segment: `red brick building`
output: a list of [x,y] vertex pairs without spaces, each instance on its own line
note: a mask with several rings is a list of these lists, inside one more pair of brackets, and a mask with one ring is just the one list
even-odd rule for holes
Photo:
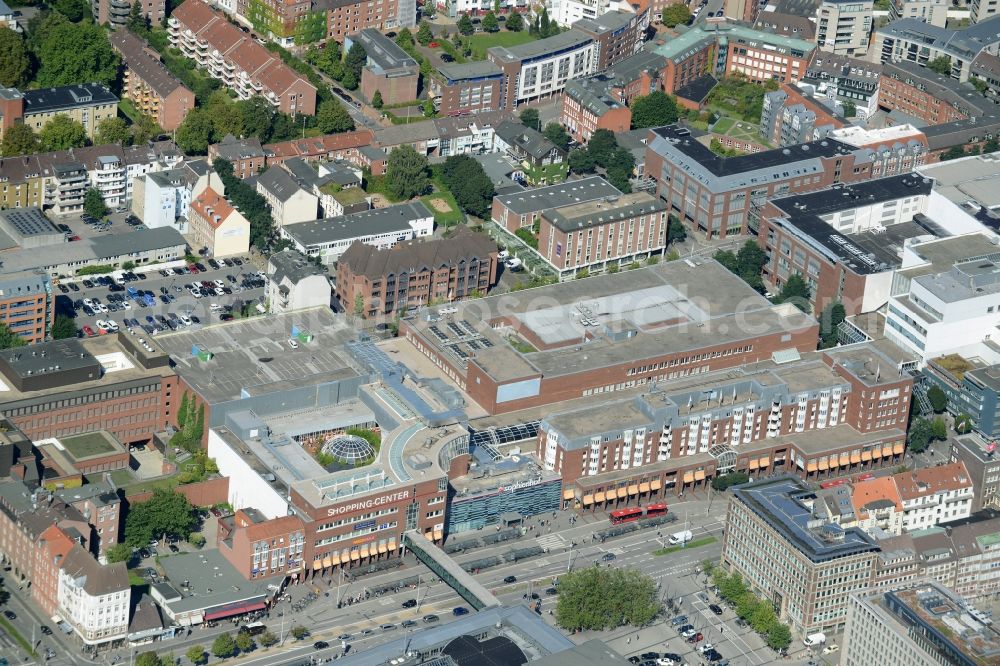
[[907,61],[890,62],[883,64],[883,73],[879,83],[878,108],[889,111],[898,111],[912,117],[918,118],[929,125],[935,125],[963,120],[972,117],[981,117],[996,111],[996,105],[981,94],[970,83],[960,83],[948,76],[939,74],[929,69]]
[[211,164],[215,159],[220,158],[230,162],[233,166],[235,176],[242,179],[257,175],[265,170],[267,162],[265,152],[258,139],[254,138],[238,139],[231,135],[226,135],[220,143],[209,145],[208,150],[208,160]]
[[632,56],[643,46],[645,28],[649,25],[649,8],[645,7],[634,11],[617,10],[608,12],[594,19],[582,19],[573,23],[572,27],[591,37],[598,46],[599,51],[597,67],[597,71],[603,71]]
[[350,35],[345,43],[345,50],[356,42],[364,47],[367,54],[367,61],[362,69],[360,85],[360,89],[365,99],[372,101],[377,91],[385,105],[392,105],[416,100],[420,75],[420,68],[418,63],[393,41],[374,29],[367,28],[357,33]]
[[598,75],[587,79],[576,79],[567,83],[562,99],[560,122],[577,142],[585,144],[597,129],[605,129],[614,133],[626,132],[630,130],[631,114],[629,107],[607,92],[609,87],[605,75]]
[[310,161],[332,161],[341,159],[349,161],[360,166],[366,166],[359,163],[361,149],[370,146],[374,139],[374,133],[366,128],[354,131],[269,144],[263,147],[262,153],[266,153],[266,165],[279,164],[287,159],[298,157]]
[[617,197],[623,194],[600,176],[591,176],[582,179],[516,193],[495,196],[492,205],[491,220],[512,235],[519,228],[531,227],[540,220],[545,211],[577,203],[597,200],[609,197]]
[[247,579],[289,575],[289,571],[298,571],[302,569],[305,545],[305,523],[296,515],[281,517],[269,520],[253,509],[240,509],[232,516],[219,522],[219,551]]
[[327,38],[343,44],[347,36],[368,28],[383,31],[398,27],[398,0],[318,0],[315,4],[315,9],[326,11]]
[[471,61],[467,63],[442,65],[438,69],[438,77],[431,80],[430,85],[434,95],[438,98],[438,109],[441,114],[446,116],[495,111],[501,108],[501,89],[503,82],[503,72],[497,65],[489,61]]
[[399,243],[388,249],[381,249],[356,241],[339,259],[337,265],[336,296],[344,311],[354,311],[359,298],[364,305],[364,316],[392,316],[404,310],[414,310],[434,302],[461,300],[471,294],[485,295],[496,283],[498,268],[498,247],[487,235],[471,232],[462,227],[449,238],[417,242]]
[[130,100],[138,110],[153,118],[160,127],[169,132],[177,129],[196,102],[192,91],[185,86],[160,62],[158,54],[149,45],[126,28],[122,28],[109,33],[110,44],[121,56],[124,68],[122,97]]
[[34,554],[34,560],[32,564],[33,575],[31,579],[31,598],[42,610],[45,615],[50,617],[56,613],[58,608],[58,595],[59,563],[66,557],[77,542],[72,539],[54,523],[42,532],[38,541]]

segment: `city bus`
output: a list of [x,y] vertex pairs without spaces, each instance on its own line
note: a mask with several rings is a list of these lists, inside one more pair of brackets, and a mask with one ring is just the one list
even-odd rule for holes
[[657,503],[646,506],[644,517],[649,518],[664,515],[668,512],[668,505],[665,503]]
[[629,508],[617,510],[610,513],[610,518],[611,524],[617,525],[637,520],[643,516],[643,510],[637,506],[633,508]]

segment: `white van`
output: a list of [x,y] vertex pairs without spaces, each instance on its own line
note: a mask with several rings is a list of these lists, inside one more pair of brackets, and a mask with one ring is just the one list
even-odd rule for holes
[[689,529],[684,531],[678,532],[671,535],[668,540],[668,544],[675,545],[686,543],[692,539],[693,535]]
[[824,633],[821,632],[817,633],[811,634],[803,638],[803,644],[808,647],[810,647],[824,644],[826,641],[826,637]]

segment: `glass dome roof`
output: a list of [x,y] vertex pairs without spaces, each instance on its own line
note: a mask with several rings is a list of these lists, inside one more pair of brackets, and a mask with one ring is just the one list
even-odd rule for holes
[[373,458],[376,454],[374,447],[366,440],[358,436],[344,434],[333,437],[322,445],[322,451],[341,461],[352,464]]

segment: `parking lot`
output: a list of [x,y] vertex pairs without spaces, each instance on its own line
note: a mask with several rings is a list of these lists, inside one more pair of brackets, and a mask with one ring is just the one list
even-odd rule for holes
[[131,328],[151,336],[165,331],[226,320],[233,317],[233,309],[249,303],[255,307],[263,302],[266,280],[245,257],[229,261],[231,265],[211,260],[177,268],[150,269],[123,273],[119,271],[109,276],[89,276],[61,282],[58,286],[57,312],[74,317],[77,326],[85,336],[113,332],[121,328]]

